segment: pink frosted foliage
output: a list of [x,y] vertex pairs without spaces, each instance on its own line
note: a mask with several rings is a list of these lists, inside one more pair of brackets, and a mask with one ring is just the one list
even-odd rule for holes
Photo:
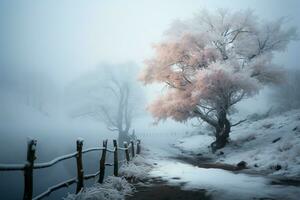
[[260,20],[250,11],[231,12],[224,10],[219,10],[214,13],[203,11],[190,20],[182,21],[176,21],[168,30],[163,41],[153,46],[155,53],[153,57],[145,61],[145,67],[140,76],[140,80],[145,84],[158,83],[164,83],[168,86],[168,90],[149,105],[149,110],[157,120],[171,118],[177,121],[184,121],[194,117],[198,117],[211,124],[216,123],[218,113],[223,110],[227,113],[234,105],[243,99],[255,95],[265,84],[278,83],[283,79],[283,73],[281,68],[272,63],[273,52],[285,50],[289,42],[297,37],[295,28],[286,28],[283,19],[272,22],[264,22]]

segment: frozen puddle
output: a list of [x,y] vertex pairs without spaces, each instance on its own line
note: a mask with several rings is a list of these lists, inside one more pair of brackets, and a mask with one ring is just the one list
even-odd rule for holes
[[286,200],[284,199],[298,200],[300,196],[300,188],[293,186],[270,185],[270,181],[266,178],[243,174],[237,174],[220,169],[206,169],[172,160],[161,161],[163,160],[157,162],[157,166],[150,172],[150,176],[155,177],[160,177],[164,180],[167,180],[170,185],[183,185],[181,189],[187,190],[204,189],[208,191],[208,193],[212,195],[213,199],[239,200],[244,199],[271,199]]

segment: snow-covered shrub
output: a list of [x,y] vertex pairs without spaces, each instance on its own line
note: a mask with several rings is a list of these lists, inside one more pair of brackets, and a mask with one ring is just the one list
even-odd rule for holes
[[143,157],[139,155],[138,155],[134,158],[128,163],[125,164],[121,166],[120,170],[119,168],[120,175],[130,179],[141,180],[146,178],[148,174],[152,167],[152,164]]
[[125,179],[141,180],[146,178],[148,174],[152,167],[152,163],[140,155],[136,155],[130,162],[122,165],[119,170],[119,175],[122,177],[117,177],[111,176],[105,179],[103,184],[96,184],[91,187],[84,188],[82,191],[77,194],[70,194],[63,200],[123,200],[126,195],[130,194],[134,191],[134,187]]
[[133,186],[128,183],[124,177],[119,177],[109,176],[105,181],[104,187],[105,186],[107,188],[113,188],[117,190],[121,193],[125,195],[126,194],[131,193],[133,190]]
[[68,196],[63,200],[122,200],[124,199],[126,194],[130,194],[132,193],[134,189],[132,185],[127,182],[125,178],[121,177],[117,177],[111,176],[107,178],[106,178],[103,184],[98,184],[98,183],[90,187],[85,188],[77,194],[68,194]]

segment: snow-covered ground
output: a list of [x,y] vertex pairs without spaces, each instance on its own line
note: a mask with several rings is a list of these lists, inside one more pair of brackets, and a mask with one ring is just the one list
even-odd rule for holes
[[158,163],[150,173],[150,176],[156,177],[160,177],[164,180],[167,180],[170,185],[180,185],[185,190],[199,190],[203,189],[207,191],[207,195],[211,196],[212,199],[233,200],[268,199],[293,200],[298,200],[300,195],[300,191],[298,187],[293,186],[271,185],[270,182],[272,181],[263,177],[244,174],[238,174],[220,169],[206,169],[173,160],[161,160],[156,162]]
[[[300,187],[284,185],[272,185],[271,183],[273,179],[260,175],[253,175],[242,173],[236,173],[220,169],[206,169],[195,166],[176,159],[177,156],[182,156],[182,152],[171,150],[164,148],[160,148],[150,149],[150,147],[146,157],[150,163],[155,163],[152,168],[148,173],[148,177],[159,177],[162,179],[167,181],[167,184],[180,186],[184,190],[206,190],[208,195],[213,199],[232,200],[274,199],[287,200],[298,200],[300,195]],[[196,140],[190,139],[187,148],[196,149],[192,144]],[[170,144],[166,144],[165,146],[172,145]]]
[[[220,169],[206,169],[195,166],[176,159],[179,156],[183,156],[188,152],[210,156],[219,162],[235,164],[243,160],[247,162],[249,167],[255,169],[273,174],[289,176],[299,176],[300,152],[300,110],[295,110],[280,115],[257,121],[247,122],[233,129],[231,135],[231,142],[227,147],[221,150],[225,153],[220,155],[220,151],[215,154],[210,153],[208,146],[213,140],[212,136],[200,135],[188,136],[180,139],[183,135],[176,138],[172,136],[152,137],[147,140],[142,140],[142,156],[137,156],[129,165],[123,165],[120,169],[120,174],[129,180],[133,177],[135,181],[157,178],[167,181],[166,184],[179,186],[184,190],[205,190],[207,195],[212,199],[233,200],[273,199],[288,200],[299,200],[300,192],[299,186],[288,185],[272,184],[273,178],[268,176],[260,175],[253,175],[241,172],[236,173]],[[123,178],[108,178],[108,187],[101,185],[97,185],[87,188],[77,195],[70,194],[67,199],[70,200],[93,199],[97,200],[124,199],[125,195],[134,194],[135,188]],[[283,167],[279,171],[274,168],[277,164]],[[171,148],[174,143],[182,150]],[[147,186],[151,187],[151,183]]]
[[175,145],[185,152],[189,152],[193,154],[200,154],[212,157],[218,162],[232,164],[236,164],[242,161],[247,162],[247,166],[251,169],[274,175],[282,175],[288,177],[300,178],[300,110],[294,110],[282,114],[278,116],[274,116],[264,119],[256,121],[247,121],[237,127],[233,127],[230,136],[231,141],[227,146],[214,154],[210,153],[209,145],[214,139],[213,137],[205,135],[195,135],[183,138],[178,140]]
[[[205,169],[177,160],[176,157],[183,156],[181,152],[164,148],[149,148],[146,155],[148,163],[154,163],[151,170],[148,172],[148,176],[155,178],[159,177],[167,182],[167,184],[180,186],[184,190],[206,190],[208,195],[213,199],[232,200],[269,199],[292,200],[298,200],[300,195],[299,187],[282,185],[271,185],[272,179],[259,175],[253,175],[241,173],[236,173],[220,169]],[[166,143],[165,146],[171,145]],[[191,140],[189,144],[193,143]]]

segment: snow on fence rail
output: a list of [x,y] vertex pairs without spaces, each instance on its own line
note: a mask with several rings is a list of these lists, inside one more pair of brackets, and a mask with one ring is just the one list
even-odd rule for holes
[[[135,150],[134,143],[131,139],[129,146],[126,141],[124,143],[124,147],[119,147],[116,140],[113,140],[114,149],[109,149],[107,146],[107,140],[103,140],[103,147],[96,147],[90,148],[83,150],[83,140],[79,138],[76,142],[76,152],[58,157],[48,162],[38,163],[33,163],[36,158],[35,154],[37,141],[33,139],[28,141],[27,152],[27,159],[25,164],[0,164],[0,171],[24,171],[24,184],[25,182],[23,200],[38,200],[43,198],[49,195],[54,191],[64,187],[77,183],[76,192],[77,194],[83,187],[84,183],[84,179],[89,179],[94,177],[99,176],[98,181],[99,183],[103,183],[105,172],[105,166],[113,166],[114,168],[113,172],[114,176],[118,176],[118,172],[119,164],[123,162],[129,162],[130,158],[129,149],[131,150],[131,157],[133,158],[135,155]],[[36,169],[48,168],[62,161],[69,159],[74,157],[76,158],[77,172],[77,177],[73,178],[49,187],[46,191],[38,195],[33,198],[33,170]],[[102,152],[99,164],[99,170],[94,174],[90,174],[84,175],[82,159],[82,155],[93,151],[102,151]],[[113,163],[106,163],[106,153],[113,153],[114,156]],[[119,161],[118,156],[118,150],[124,151],[126,159]],[[140,144],[140,140],[137,140],[136,145],[136,154],[139,154],[141,150]]]

